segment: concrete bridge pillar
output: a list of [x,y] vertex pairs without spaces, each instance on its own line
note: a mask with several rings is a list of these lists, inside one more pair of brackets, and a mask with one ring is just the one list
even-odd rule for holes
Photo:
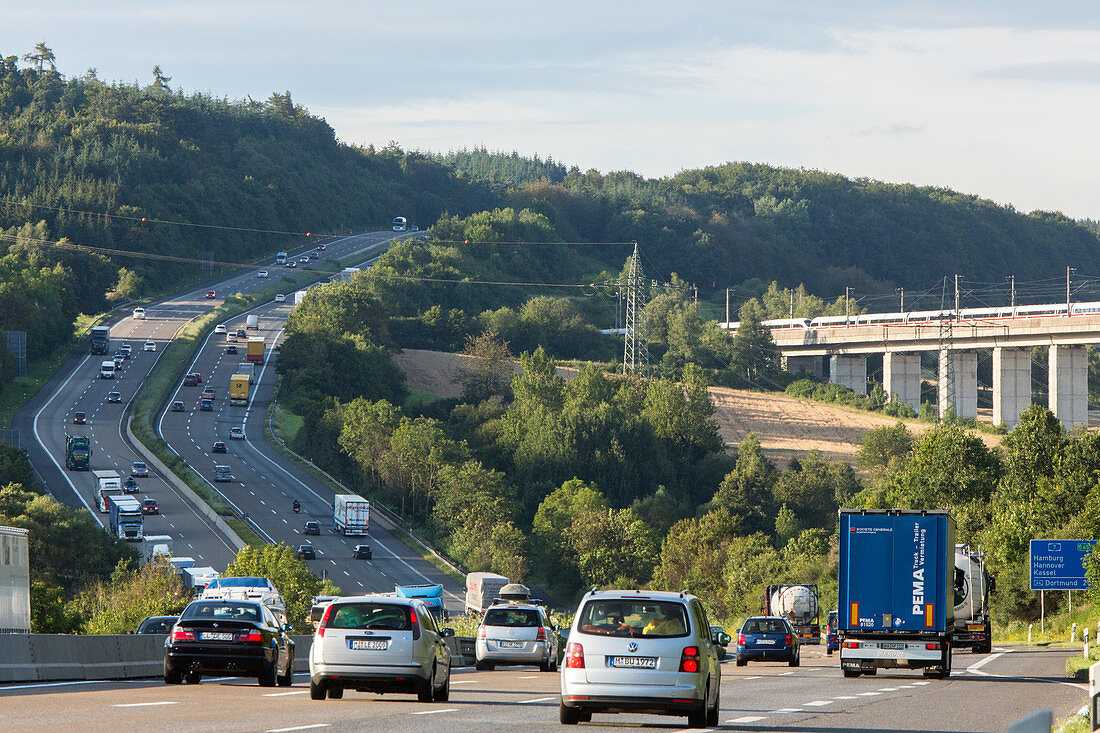
[[784,368],[788,371],[795,374],[804,372],[819,379],[824,379],[824,368],[823,357],[817,356],[792,356],[784,356]]
[[830,368],[830,382],[844,386],[859,394],[866,394],[866,382],[867,378],[866,363],[866,357],[862,355],[836,355],[831,357]]
[[904,353],[887,351],[883,357],[883,368],[884,388],[891,399],[896,397],[900,402],[907,403],[919,414],[920,410],[921,390],[920,353]]
[[938,391],[939,415],[942,419],[947,412],[949,405],[953,406],[955,416],[964,419],[977,418],[977,355],[975,351],[950,350],[941,350],[939,354],[939,370]]
[[1077,425],[1088,425],[1087,354],[1085,346],[1049,346],[1049,408],[1062,423],[1067,430]]
[[1010,430],[1018,424],[1020,414],[1030,406],[1032,398],[1031,373],[1031,359],[1029,351],[1011,348],[995,347],[993,351],[993,425],[1003,425]]

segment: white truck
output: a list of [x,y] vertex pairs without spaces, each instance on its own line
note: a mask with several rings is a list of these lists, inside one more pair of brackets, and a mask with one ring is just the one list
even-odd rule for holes
[[951,641],[953,649],[970,648],[975,653],[988,654],[991,650],[990,594],[995,590],[995,580],[987,571],[985,564],[986,553],[982,550],[975,550],[965,544],[955,544],[955,552],[953,588],[954,592],[954,633]]
[[142,564],[146,563],[159,556],[166,559],[172,556],[173,538],[168,535],[147,535],[142,537],[142,542],[140,550]]
[[239,363],[236,369],[233,373],[236,374],[243,374],[248,376],[250,386],[255,383],[255,363],[245,361]]
[[30,598],[29,547],[29,531],[22,528],[0,526],[0,634],[11,633],[29,634],[31,630]]
[[246,329],[251,329],[255,330],[259,328],[259,324],[258,315],[248,315],[246,318]]
[[119,473],[113,470],[93,470],[92,498],[99,512],[104,513],[109,512],[108,497],[112,495],[122,495],[122,482]]
[[363,535],[368,534],[370,517],[370,502],[356,495],[350,494],[337,494],[334,498],[334,526],[336,531],[344,535]]
[[799,637],[800,643],[819,644],[820,638],[818,593],[816,584],[796,584],[792,585],[771,585],[766,588],[765,609],[768,615],[786,618],[792,625]]
[[200,567],[195,566],[182,569],[180,575],[181,581],[185,588],[189,589],[197,593],[202,593],[210,582],[220,577],[220,575],[214,568],[207,566]]
[[103,379],[114,379],[115,377],[116,368],[114,360],[103,360],[100,365],[99,377]]
[[467,613],[483,613],[499,597],[501,589],[510,583],[509,578],[489,572],[475,572],[467,574],[466,579],[465,609]]

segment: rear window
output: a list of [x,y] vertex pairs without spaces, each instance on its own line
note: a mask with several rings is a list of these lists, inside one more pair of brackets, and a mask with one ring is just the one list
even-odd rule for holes
[[689,627],[685,605],[677,602],[640,599],[602,599],[589,601],[581,611],[578,626],[581,633],[623,637],[640,637],[663,638],[687,636]]
[[412,630],[410,607],[401,604],[365,603],[349,603],[334,605],[326,627],[337,629],[368,629],[402,631]]
[[791,632],[782,620],[774,619],[749,619],[745,623],[741,633],[752,634],[787,634]]
[[203,602],[194,603],[187,607],[182,615],[182,619],[202,619],[231,620],[257,622],[261,620],[261,614],[258,604],[248,603]]
[[492,608],[485,615],[483,625],[498,627],[534,627],[541,626],[541,621],[538,611],[534,609]]

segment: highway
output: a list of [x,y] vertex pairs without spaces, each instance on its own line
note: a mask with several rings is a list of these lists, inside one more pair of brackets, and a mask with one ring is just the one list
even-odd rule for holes
[[[141,458],[124,435],[123,416],[167,344],[187,322],[220,304],[227,293],[247,292],[271,286],[280,277],[280,270],[268,265],[271,278],[259,278],[258,266],[211,284],[207,284],[146,307],[147,319],[138,320],[126,315],[111,324],[111,354],[124,342],[133,347],[133,357],[124,363],[115,379],[98,379],[99,363],[110,356],[90,355],[85,345],[17,415],[15,423],[31,461],[49,492],[59,501],[73,508],[87,508],[101,525],[106,523],[106,515],[95,511],[91,497],[93,473],[64,470],[65,438],[66,433],[88,434],[92,439],[92,469],[114,469],[124,476],[129,475],[131,462]],[[138,478],[140,489],[137,498],[154,497],[160,505],[162,515],[146,517],[146,534],[168,534],[174,537],[174,555],[194,557],[197,565],[209,565],[221,570],[236,555],[236,547],[169,482],[152,470],[148,478]],[[339,239],[326,246],[325,259],[344,259],[393,237],[392,232],[378,232]],[[74,412],[83,411],[88,415],[88,425],[72,425]],[[109,391],[120,391],[122,401],[110,404],[105,400]],[[142,351],[144,341],[151,341],[157,345],[156,353]],[[218,297],[208,300],[204,294],[212,288]]]
[[[167,686],[160,681],[52,683],[0,687],[0,702],[5,730],[81,730],[266,731],[322,730],[326,731],[557,730],[559,675],[521,667],[488,672],[459,669],[453,675],[450,701],[424,704],[407,695],[379,695],[349,691],[342,700],[310,701],[307,674],[298,674],[291,689],[259,688],[255,681],[234,678],[206,679],[199,685]],[[842,678],[835,657],[826,657],[818,646],[803,649],[802,666],[794,670],[783,664],[766,663],[737,668],[730,661],[723,664],[720,729],[735,731],[862,731],[868,733],[880,731],[1004,731],[1009,723],[1037,709],[1052,708],[1056,722],[1081,707],[1085,685],[1068,683],[1063,674],[1066,651],[1032,648],[995,648],[991,655],[958,654],[952,677],[945,681],[926,681],[919,673],[901,672],[854,679]],[[680,729],[685,718],[597,714],[591,723],[578,726],[603,730]]]

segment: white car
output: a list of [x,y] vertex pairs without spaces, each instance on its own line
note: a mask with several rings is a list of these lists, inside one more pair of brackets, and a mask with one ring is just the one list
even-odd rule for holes
[[229,436],[231,440],[239,439],[241,440],[245,439],[245,434],[243,428],[239,426],[234,426],[230,428],[230,434]]
[[367,595],[336,598],[325,609],[312,643],[309,659],[311,700],[341,699],[345,689],[380,693],[391,692],[416,694],[421,702],[448,701],[450,685],[450,654],[444,639],[454,634],[453,629],[440,629],[422,601],[385,595]]
[[558,662],[558,634],[543,607],[530,603],[499,602],[488,609],[478,630],[475,646],[476,670],[491,670],[498,665],[538,665],[543,672],[557,672]]
[[156,343],[151,341],[148,341],[143,344],[143,351],[150,352],[156,352],[157,348]]
[[227,334],[227,328],[225,324],[217,324],[214,330],[214,334]]
[[689,727],[717,726],[719,718],[721,672],[716,644],[712,641],[707,614],[700,599],[688,593],[627,590],[590,591],[582,600],[570,633],[562,667],[559,720],[568,726],[590,721],[593,713],[635,712],[687,716]]
[[279,293],[274,296],[274,302],[280,303],[285,302],[286,298],[285,294]]
[[266,270],[259,270],[257,274],[257,277],[262,278],[267,278],[268,276],[268,271]]
[[132,315],[134,319],[139,320],[144,320],[146,317],[146,313],[144,308],[139,307],[134,309]]

